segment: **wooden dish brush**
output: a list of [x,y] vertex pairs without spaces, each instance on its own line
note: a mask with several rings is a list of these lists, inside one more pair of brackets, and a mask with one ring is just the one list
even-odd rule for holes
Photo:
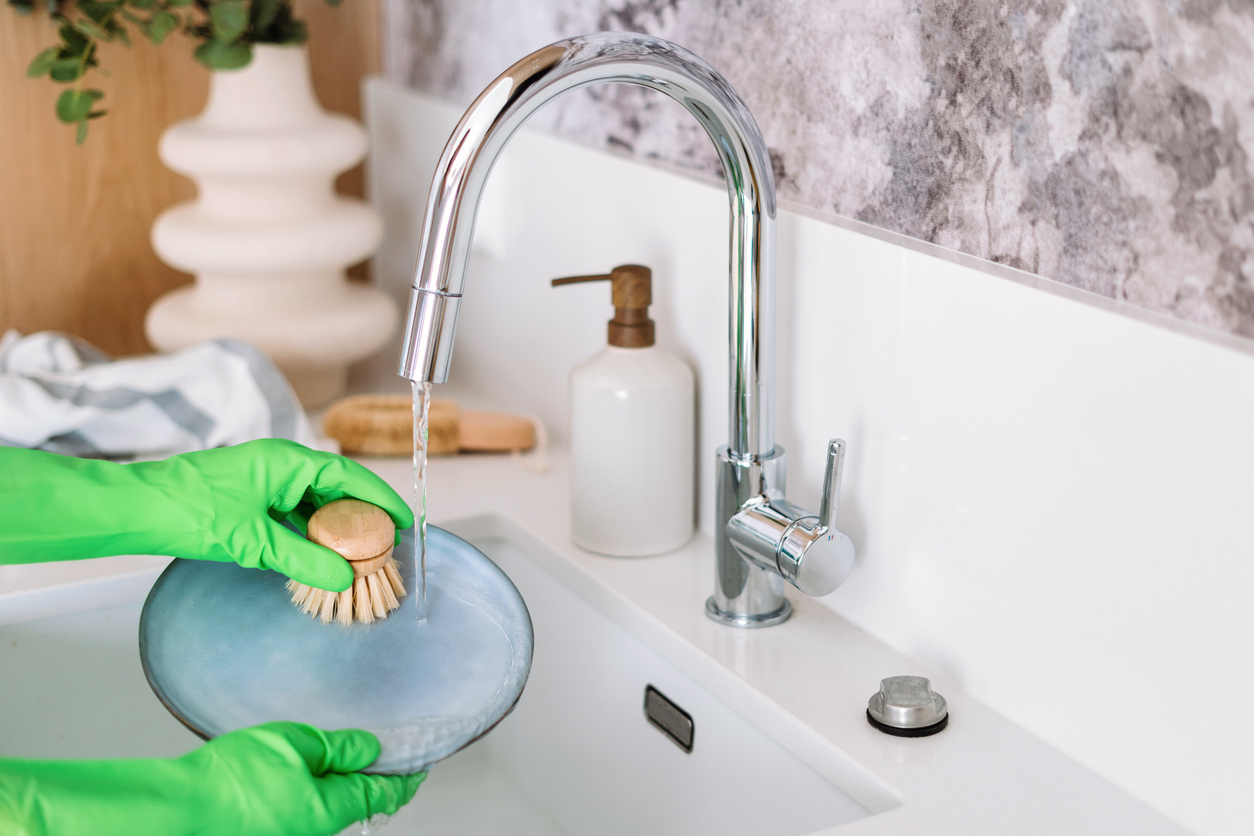
[[328,624],[333,620],[342,625],[351,625],[354,620],[367,624],[383,618],[400,606],[399,600],[407,595],[393,552],[395,537],[395,526],[390,516],[378,506],[356,499],[346,498],[327,503],[315,511],[308,521],[306,539],[332,550],[346,559],[353,568],[354,580],[351,588],[339,593],[320,589],[292,580],[287,583],[294,604],[304,612]]
[[[333,404],[323,418],[323,429],[327,435],[338,440],[345,455],[393,456],[410,456],[413,449],[413,422],[412,399],[401,395],[363,395],[350,397]],[[454,400],[432,398],[429,411],[427,452],[429,456],[450,455],[460,452],[502,452],[529,450],[536,444],[536,430],[529,419],[512,414],[461,409]]]

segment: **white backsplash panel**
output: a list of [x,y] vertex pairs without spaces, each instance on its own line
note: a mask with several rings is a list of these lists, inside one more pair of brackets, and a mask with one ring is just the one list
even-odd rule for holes
[[[388,78],[465,105],[510,64],[558,39],[606,30],[642,32],[668,39],[695,52],[726,75],[759,122],[783,198],[1224,331],[1254,337],[1254,170],[1248,162],[1254,134],[1253,4],[1231,0],[748,0],[715,3],[701,0],[382,0],[384,61]],[[622,85],[593,87],[558,101],[540,118],[563,135],[716,176],[718,162],[700,127],[678,106],[649,90]]]
[[[1242,711],[1234,721],[1222,706],[1254,689],[1254,623],[1247,604],[1254,576],[1254,359],[1242,342],[1204,335],[1071,289],[904,239],[781,212],[779,244],[778,438],[789,451],[789,499],[817,508],[826,442],[837,435],[850,442],[839,522],[860,550],[853,577],[824,603],[898,649],[960,681],[966,690],[1152,806],[1201,834],[1231,833],[1248,823],[1242,792],[1254,783],[1254,726]],[[698,504],[701,526],[710,527],[714,451],[727,434],[727,195],[722,187],[526,129],[514,138],[491,177],[461,313],[450,383],[436,388],[468,404],[537,414],[559,442],[565,437],[568,371],[602,346],[611,311],[604,286],[551,290],[548,279],[635,262],[652,266],[658,343],[691,363],[698,380]],[[370,170],[372,197],[388,226],[375,277],[402,304],[408,293],[430,174],[461,109],[377,79],[367,84],[368,121],[375,145]],[[402,387],[391,354],[363,373],[379,387]]]

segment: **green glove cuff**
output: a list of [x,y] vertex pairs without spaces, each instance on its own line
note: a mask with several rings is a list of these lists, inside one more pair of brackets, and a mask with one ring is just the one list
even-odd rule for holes
[[406,776],[366,775],[357,772],[377,759],[380,745],[373,734],[360,730],[323,731],[300,723],[272,723],[226,734],[180,758],[167,760],[43,761],[0,760],[0,832],[22,836],[128,836],[136,833],[250,836],[264,834],[332,834],[378,813],[392,815],[411,799],[427,773]]
[[349,495],[379,505],[391,515],[399,531],[413,525],[412,509],[383,480],[356,462],[281,439],[267,439],[234,446],[173,456],[163,461],[124,464],[75,458],[16,448],[0,448],[0,471],[6,475],[0,486],[0,564],[66,560],[123,554],[152,554],[235,562],[247,567],[275,569],[306,584],[340,592],[352,583],[352,569],[335,553],[310,543],[280,523],[300,507],[315,507]]

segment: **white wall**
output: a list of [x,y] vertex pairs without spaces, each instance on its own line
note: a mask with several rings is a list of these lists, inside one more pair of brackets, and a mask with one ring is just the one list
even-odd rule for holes
[[[1166,814],[1202,833],[1229,833],[1249,822],[1240,798],[1253,780],[1254,724],[1244,702],[1254,689],[1254,620],[1246,604],[1254,582],[1254,358],[1248,346],[1123,309],[1116,304],[846,222],[838,225],[783,212],[780,219],[778,440],[790,451],[789,499],[816,508],[826,439],[841,435],[850,442],[840,521],[860,550],[853,578],[823,603],[897,648],[961,681],[969,692]],[[726,191],[718,186],[526,130],[507,149],[485,197],[450,382],[442,391],[467,403],[538,414],[558,439],[565,435],[566,373],[603,343],[610,291],[600,284],[550,290],[547,279],[636,261],[654,267],[658,341],[691,362],[700,381],[701,525],[710,526],[713,449],[726,437]],[[431,171],[458,113],[436,101],[377,80],[368,84],[368,119],[375,143],[370,186],[389,227],[375,275],[404,303]],[[377,369],[358,372],[379,388],[398,387],[391,355]]]

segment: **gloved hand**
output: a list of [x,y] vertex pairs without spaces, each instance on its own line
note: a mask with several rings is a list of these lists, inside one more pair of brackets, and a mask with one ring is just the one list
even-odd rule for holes
[[325,836],[378,813],[393,814],[412,798],[427,773],[404,776],[360,774],[381,752],[375,735],[361,730],[323,731],[303,724],[276,722],[228,733],[177,759],[50,761],[0,760],[0,832],[22,836],[131,836],[141,834],[216,836]]
[[302,583],[337,592],[349,588],[353,579],[352,567],[334,552],[309,542],[280,523],[291,515],[299,525],[317,505],[352,496],[380,506],[394,519],[398,532],[413,525],[413,514],[406,502],[379,477],[353,461],[282,439],[267,439],[174,456],[162,461],[125,464],[74,458],[34,450],[0,447],[0,564],[54,561],[127,554],[150,554],[234,562],[247,567],[274,569]]

